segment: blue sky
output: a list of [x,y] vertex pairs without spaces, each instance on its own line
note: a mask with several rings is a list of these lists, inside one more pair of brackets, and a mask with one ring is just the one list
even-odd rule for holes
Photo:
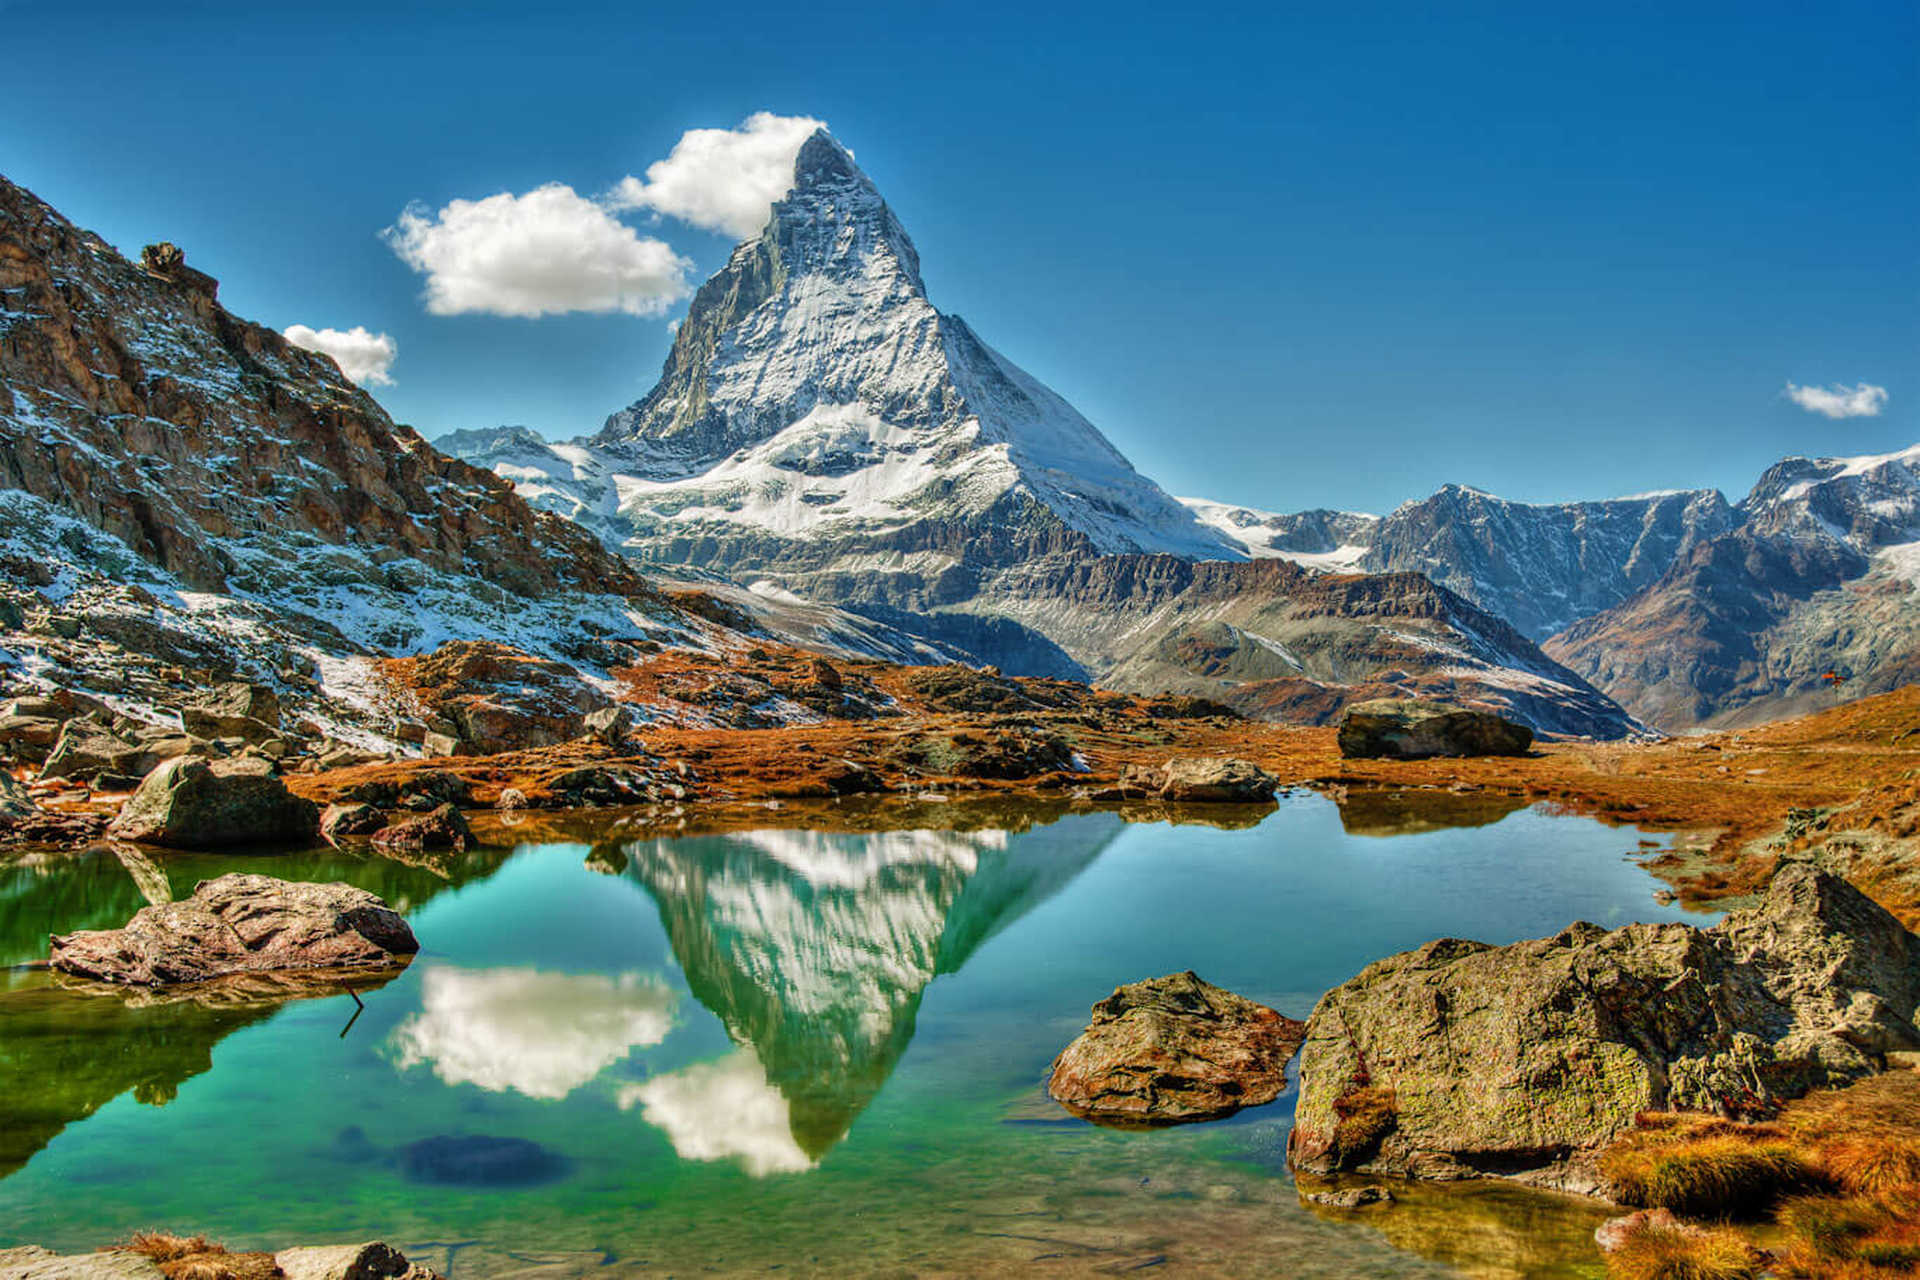
[[[398,344],[383,404],[427,433],[514,421],[563,437],[591,430],[654,383],[676,314],[430,315],[421,280],[380,237],[405,209],[562,183],[594,196],[667,155],[686,129],[732,127],[757,110],[822,118],[859,157],[917,240],[933,300],[1076,402],[1140,468],[1171,490],[1279,509],[1324,505],[1380,510],[1454,480],[1536,502],[1706,484],[1738,494],[1779,455],[1884,451],[1920,440],[1920,164],[1920,21],[1912,4],[1347,4],[1234,6],[933,4],[122,6],[0,0],[6,47],[0,169],[125,250],[168,237],[220,280],[228,307],[271,325],[384,331]],[[691,261],[694,284],[724,260],[732,238],[638,210],[620,216]],[[1783,396],[1787,384],[1885,387],[1879,415],[1829,419]]]

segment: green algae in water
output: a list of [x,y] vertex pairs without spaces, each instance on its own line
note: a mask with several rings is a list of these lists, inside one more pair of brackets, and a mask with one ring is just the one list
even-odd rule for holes
[[[234,1007],[127,1001],[61,990],[44,972],[14,971],[0,997],[0,1241],[85,1249],[147,1226],[204,1231],[237,1246],[381,1237],[417,1247],[458,1245],[459,1269],[482,1272],[507,1249],[571,1257],[582,1275],[612,1259],[639,1271],[782,1269],[806,1275],[967,1273],[1045,1261],[1066,1272],[1148,1265],[1243,1275],[1595,1275],[1592,1205],[1508,1188],[1416,1189],[1390,1208],[1342,1215],[1302,1207],[1283,1161],[1293,1094],[1220,1124],[1122,1134],[1069,1121],[1040,1094],[1040,1076],[1098,999],[1122,982],[1184,968],[1301,1018],[1321,993],[1374,959],[1443,934],[1500,942],[1555,932],[1570,920],[1670,919],[1615,828],[1533,811],[1411,815],[1402,800],[1341,813],[1328,801],[1302,796],[1246,830],[1126,823],[1110,812],[1056,816],[1019,830],[909,830],[850,835],[794,830],[487,850],[426,868],[327,851],[254,858],[173,857],[163,865],[174,894],[230,869],[363,884],[407,910],[425,949],[358,1014],[347,997]],[[117,922],[143,902],[126,871],[95,856],[15,872],[0,905],[0,943],[18,960],[49,931]]]

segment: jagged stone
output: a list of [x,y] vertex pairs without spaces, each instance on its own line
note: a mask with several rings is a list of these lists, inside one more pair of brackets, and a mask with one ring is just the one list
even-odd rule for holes
[[123,929],[79,932],[51,939],[52,968],[74,977],[120,985],[157,987],[284,970],[390,969],[407,961],[419,947],[406,921],[373,894],[349,885],[288,882],[261,875],[232,874],[202,883],[183,901],[142,908]]
[[1488,712],[1467,709],[1445,703],[1402,699],[1379,699],[1350,706],[1339,721],[1338,742],[1343,755],[1350,758],[1418,759],[1436,757],[1523,755],[1532,746],[1533,730]]
[[1099,1122],[1123,1126],[1164,1125],[1220,1118],[1245,1107],[1270,1102],[1285,1089],[1285,1067],[1306,1032],[1304,1024],[1213,985],[1190,971],[1122,986],[1092,1008],[1091,1025],[1052,1063],[1047,1084],[1050,1095],[1072,1113]]
[[199,849],[244,844],[310,840],[318,834],[318,808],[310,801],[292,795],[265,760],[245,758],[212,762],[201,756],[187,755],[168,761],[147,777],[126,803],[110,830],[117,838],[178,848]]
[[185,732],[200,738],[238,737],[250,742],[258,742],[276,735],[281,724],[281,710],[278,694],[269,687],[243,682],[229,682],[200,693],[180,709]]
[[62,726],[41,770],[42,777],[88,779],[100,774],[141,777],[151,771],[157,761],[149,750],[127,737],[117,733],[91,716],[69,719]]
[[472,843],[473,835],[460,810],[453,805],[443,803],[420,817],[409,819],[384,827],[373,834],[372,840],[376,848],[404,852],[417,852],[442,849],[464,850]]
[[1849,883],[1805,863],[1789,863],[1776,874],[1761,903],[1705,930],[1678,923],[1630,925],[1610,932],[1582,922],[1551,938],[1502,947],[1445,938],[1378,962],[1322,998],[1310,1018],[1291,1153],[1296,1166],[1319,1173],[1351,1169],[1426,1177],[1514,1174],[1576,1190],[1602,1189],[1589,1157],[1647,1110],[1670,1109],[1761,1115],[1812,1088],[1836,1086],[1882,1069],[1888,1053],[1920,1046],[1920,940]]

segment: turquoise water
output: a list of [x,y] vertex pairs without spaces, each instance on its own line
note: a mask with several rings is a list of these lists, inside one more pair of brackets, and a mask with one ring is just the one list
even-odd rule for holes
[[[1084,1025],[1089,1005],[1120,983],[1184,968],[1294,1016],[1371,960],[1445,934],[1499,942],[1554,932],[1576,917],[1606,925],[1683,916],[1653,902],[1654,881],[1630,859],[1639,833],[1534,810],[1456,814],[1297,796],[1244,830],[1124,820],[1112,812],[983,818],[955,805],[943,828],[838,834],[802,829],[484,850],[434,870],[328,852],[242,859],[174,858],[162,868],[176,896],[204,877],[239,868],[365,884],[406,910],[424,949],[405,973],[355,1005],[345,996],[255,1007],[151,1005],[61,990],[39,969],[0,970],[0,1242],[88,1248],[145,1226],[204,1231],[239,1246],[386,1237],[465,1277],[506,1273],[513,1253],[580,1275],[766,1270],[805,1274],[959,1274],[1038,1265],[1073,1274],[1144,1264],[1191,1273],[1351,1275],[1595,1275],[1591,1206],[1502,1188],[1420,1193],[1373,1215],[1317,1215],[1301,1205],[1282,1161],[1292,1096],[1218,1124],[1144,1133],[1114,1133],[1067,1120],[1038,1090],[1049,1059]],[[113,924],[144,902],[133,876],[109,853],[0,872],[0,960],[43,956],[46,931]]]

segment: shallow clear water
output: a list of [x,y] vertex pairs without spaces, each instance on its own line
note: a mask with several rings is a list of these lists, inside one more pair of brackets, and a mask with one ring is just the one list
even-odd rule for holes
[[[1126,822],[1113,813],[1046,814],[982,828],[835,834],[798,830],[484,850],[436,870],[329,852],[239,859],[176,856],[163,866],[175,894],[228,869],[363,883],[406,911],[425,948],[404,974],[355,1005],[345,996],[260,1007],[153,1006],[60,990],[42,970],[0,970],[0,1242],[86,1248],[149,1225],[208,1232],[237,1245],[386,1237],[461,1277],[505,1274],[535,1255],[570,1275],[781,1269],[800,1274],[964,1274],[1027,1265],[1073,1274],[1146,1265],[1192,1274],[1539,1276],[1597,1274],[1591,1205],[1501,1187],[1419,1189],[1388,1210],[1319,1215],[1302,1206],[1282,1161],[1293,1095],[1222,1123],[1135,1134],[1067,1120],[1038,1090],[1046,1065],[1114,985],[1184,968],[1296,1017],[1370,961],[1445,934],[1500,942],[1552,933],[1578,917],[1605,925],[1681,917],[1631,859],[1638,833],[1535,810],[1426,813],[1402,803],[1295,796],[1246,829]],[[0,872],[0,963],[43,957],[47,931],[117,924],[144,902],[134,876],[109,853]],[[949,826],[977,823],[955,805]]]

